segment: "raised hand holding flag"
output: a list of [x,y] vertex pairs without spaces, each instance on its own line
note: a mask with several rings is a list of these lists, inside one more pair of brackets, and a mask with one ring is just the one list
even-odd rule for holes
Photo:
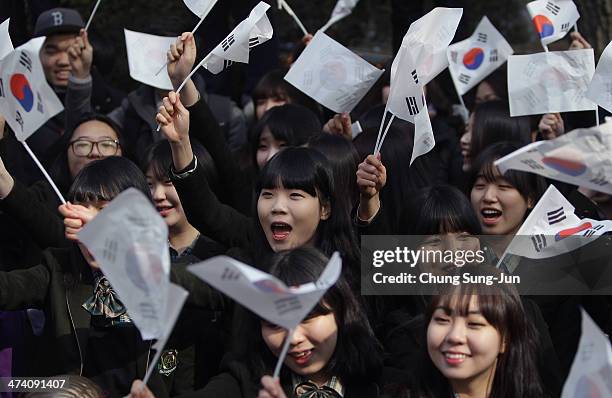
[[176,91],[178,93],[199,67],[204,67],[212,73],[217,74],[228,67],[234,62],[248,63],[249,59],[249,50],[271,39],[273,34],[273,29],[265,12],[271,7],[264,2],[260,2],[251,12],[248,18],[244,20],[218,45],[196,66],[181,84]]
[[[419,156],[428,152],[434,147],[435,143],[424,95],[423,87],[449,65],[446,55],[447,48],[454,36],[463,12],[461,8],[436,8],[429,13],[413,23],[404,37],[399,51],[393,62],[391,72],[391,90],[387,103],[380,128],[374,153],[378,153],[395,116],[415,124],[415,141],[411,163]],[[387,111],[392,114],[384,133],[383,128]]]
[[63,106],[55,93],[48,84],[39,57],[39,52],[46,37],[40,37],[31,40],[11,52],[0,60],[0,112],[5,118],[17,138],[37,165],[63,203],[65,201],[59,190],[40,162],[26,143],[26,139],[36,131],[51,118],[63,110]]
[[576,7],[572,0],[536,0],[527,4],[527,8],[545,50],[548,51],[547,45],[563,38],[576,23],[580,16]]

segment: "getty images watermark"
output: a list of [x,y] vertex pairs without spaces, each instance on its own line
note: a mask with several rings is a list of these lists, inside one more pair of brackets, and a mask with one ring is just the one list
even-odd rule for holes
[[[476,236],[464,234],[447,234],[431,236],[362,236],[361,290],[363,295],[418,295],[437,294],[440,285],[459,286],[463,284],[479,284],[488,286],[513,285],[521,294],[538,295],[612,295],[612,270],[612,255],[612,239],[608,242],[601,239],[577,251],[545,259],[531,259],[516,254],[504,255],[504,244],[517,237],[491,236]],[[548,237],[552,241],[556,237]]]

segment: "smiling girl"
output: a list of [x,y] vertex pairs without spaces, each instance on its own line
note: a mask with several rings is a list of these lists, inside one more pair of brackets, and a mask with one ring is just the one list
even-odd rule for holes
[[[537,333],[527,316],[519,295],[511,285],[501,284],[490,286],[483,284],[463,284],[459,286],[443,286],[440,294],[433,296],[425,316],[426,346],[423,353],[423,359],[413,379],[411,386],[400,394],[396,391],[392,396],[415,397],[449,397],[474,398],[509,397],[546,397],[536,364]],[[467,265],[462,272],[485,272],[489,275],[501,275],[493,268],[478,269]]]
[[[379,396],[382,365],[382,351],[356,298],[345,277],[341,277],[324,295],[317,305],[297,327],[291,337],[287,356],[280,374],[280,381],[272,380],[268,375],[272,373],[287,335],[286,330],[264,320],[249,312],[244,312],[243,323],[237,331],[242,348],[225,357],[221,375],[212,379],[205,388],[190,395],[195,398],[252,398],[257,396],[262,380],[264,389],[259,392],[260,397],[268,396],[306,398],[310,397],[347,398],[375,398]],[[275,253],[271,259],[270,273],[289,286],[301,285],[316,280],[324,269],[329,260],[319,251],[311,247]],[[141,385],[137,382],[133,385],[131,398],[151,397],[139,391]],[[266,395],[265,388],[274,390],[274,395]]]
[[192,152],[189,135],[189,113],[182,105],[178,96],[172,91],[160,109],[157,119],[170,143],[173,161],[171,180],[176,188],[190,223],[198,230],[205,230],[219,242],[227,246],[241,248],[250,259],[246,261],[261,266],[266,256],[272,252],[292,249],[303,246],[313,246],[319,248],[327,255],[339,250],[348,270],[354,270],[358,265],[358,247],[351,225],[348,212],[335,197],[333,176],[328,162],[324,156],[315,150],[307,148],[289,148],[276,154],[261,171],[256,188],[256,212],[258,222],[219,202],[210,188],[202,170]]
[[492,240],[490,244],[496,255],[499,258],[522,224],[545,190],[546,183],[542,177],[531,173],[511,170],[502,175],[493,162],[520,148],[514,143],[502,142],[491,146],[482,152],[475,160],[471,180],[470,200],[480,222],[483,234],[500,236],[500,240]]

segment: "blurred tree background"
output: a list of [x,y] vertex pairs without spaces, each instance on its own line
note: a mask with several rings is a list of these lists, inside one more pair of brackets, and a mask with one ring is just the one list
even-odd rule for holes
[[[161,25],[172,26],[176,32],[192,30],[198,19],[185,7],[182,0],[103,0],[91,28],[92,34],[95,38],[99,66],[110,74],[115,84],[128,91],[136,85],[128,76],[123,28],[144,32],[159,32]],[[392,56],[392,24],[393,2],[411,2],[422,5],[423,14],[437,4],[435,0],[360,0],[353,13],[330,28],[327,33],[335,39],[373,62],[383,63]],[[483,15],[487,15],[492,22],[511,43],[517,54],[543,51],[531,22],[525,6],[529,0],[447,0],[445,4],[464,6],[464,13],[461,29],[455,40],[460,40],[471,33]],[[574,0],[582,16],[578,23],[580,31],[593,45],[598,56],[612,38],[612,0]],[[309,31],[314,32],[327,21],[337,0],[286,0],[300,18]],[[301,36],[301,32],[291,17],[286,12],[277,10],[276,0],[267,0],[272,4],[271,15],[282,56],[292,53]],[[27,17],[31,2],[53,3],[78,9],[86,20],[95,4],[95,0],[2,0],[3,4],[15,3],[24,9],[25,32],[32,32],[31,22]],[[561,40],[551,46],[551,50],[567,49],[568,40]],[[243,0],[219,0],[219,3],[238,4]],[[228,21],[228,26],[233,26],[240,21]],[[229,33],[230,27],[222,35]]]

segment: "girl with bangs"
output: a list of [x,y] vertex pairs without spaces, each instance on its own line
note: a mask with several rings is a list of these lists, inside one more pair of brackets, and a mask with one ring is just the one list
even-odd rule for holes
[[172,91],[160,109],[157,119],[171,144],[173,163],[170,175],[179,195],[189,221],[197,229],[206,231],[219,242],[229,247],[242,249],[242,257],[246,254],[250,260],[245,262],[263,265],[266,254],[306,246],[319,247],[327,256],[336,251],[340,252],[350,273],[359,266],[357,242],[350,224],[348,212],[337,198],[334,189],[334,179],[327,159],[315,150],[307,148],[289,148],[276,154],[261,171],[255,191],[257,199],[256,210],[258,222],[219,202],[211,190],[201,168],[192,152],[189,135],[189,112],[182,105],[178,96]]
[[[205,388],[183,397],[188,398],[226,397],[231,398],[274,397],[377,398],[382,390],[382,351],[348,282],[343,276],[330,288],[311,312],[296,328],[291,338],[287,356],[280,374],[280,380],[274,380],[269,376],[273,371],[287,334],[285,330],[260,318],[251,312],[245,312],[238,340],[243,343],[243,348],[227,355],[222,366],[222,373],[211,380]],[[271,258],[270,273],[289,286],[301,285],[316,280],[327,265],[328,258],[315,248],[301,248],[275,253]],[[141,392],[141,382],[134,382],[131,398],[151,397],[146,389]]]
[[[480,398],[519,397],[538,398],[550,396],[542,384],[537,365],[537,333],[527,315],[521,299],[513,286],[505,284],[488,285],[480,283],[455,286],[440,286],[440,293],[433,296],[424,317],[424,331],[426,345],[422,352],[422,362],[407,387],[392,386],[388,388],[389,396],[406,398],[447,397],[476,397]],[[467,273],[500,278],[500,272],[494,268],[467,266],[455,274]]]
[[[143,377],[149,364],[151,344],[147,341],[143,341],[121,302],[87,249],[79,242],[76,235],[80,229],[121,192],[129,188],[135,188],[150,199],[150,192],[144,177],[136,165],[124,157],[113,156],[86,165],[75,178],[67,197],[72,202],[59,207],[64,219],[66,237],[73,242],[67,247],[46,249],[39,264],[27,269],[0,273],[0,310],[14,311],[29,308],[37,308],[43,311],[46,319],[42,336],[45,344],[37,345],[35,374],[40,375],[76,374],[90,378],[102,387],[106,396],[124,396],[129,390],[133,378]],[[191,293],[192,304],[200,304],[215,311],[219,309],[214,303],[222,300],[191,275],[183,270],[179,280]],[[160,372],[153,372],[151,385],[160,398],[169,396],[169,388],[165,384],[169,378],[161,376]],[[177,266],[173,266],[170,270],[173,280],[177,281]]]
[[493,162],[521,148],[515,143],[501,142],[493,145],[484,150],[476,159],[473,166],[470,184],[470,200],[481,225],[483,234],[496,236],[500,239],[491,239],[489,243],[496,257],[500,257],[522,224],[545,190],[546,182],[542,177],[532,173],[509,170],[503,176]]

